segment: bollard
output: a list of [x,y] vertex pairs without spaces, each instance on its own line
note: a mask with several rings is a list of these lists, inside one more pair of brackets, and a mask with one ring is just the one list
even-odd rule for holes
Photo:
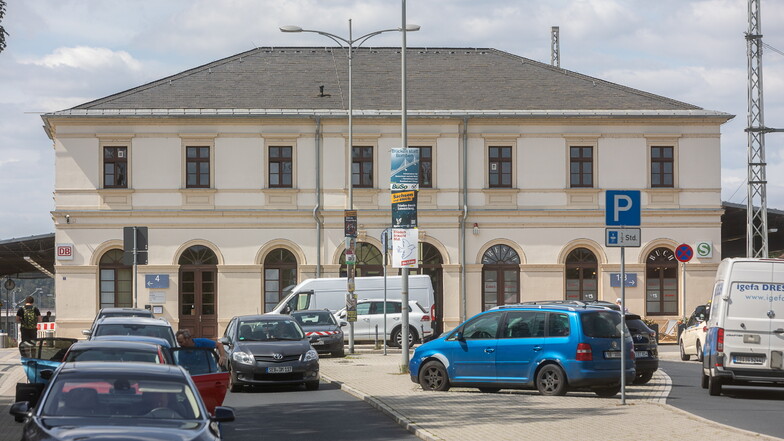
[[375,342],[374,346],[376,350],[380,349],[380,346],[378,334],[378,324],[376,324],[375,327]]
[[8,340],[8,334],[4,332],[0,333],[0,348],[5,348],[9,347]]
[[46,330],[45,333],[45,338],[54,338],[55,331],[53,330]]

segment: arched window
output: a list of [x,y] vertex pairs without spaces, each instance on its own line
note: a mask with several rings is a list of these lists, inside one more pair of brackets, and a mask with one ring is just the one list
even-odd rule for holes
[[519,294],[520,260],[519,256],[511,247],[499,244],[491,247],[484,254],[482,260],[483,267],[482,272],[482,289],[483,311],[499,305],[519,303]]
[[100,284],[100,307],[133,307],[132,282],[132,266],[122,263],[123,251],[119,249],[112,249],[103,254],[99,262]]
[[210,338],[216,337],[218,332],[217,325],[217,270],[218,258],[212,250],[205,246],[195,245],[185,250],[178,260],[180,266],[179,277],[179,309],[179,329],[189,329],[195,336]]
[[648,256],[646,260],[646,315],[678,315],[678,263],[672,250],[661,247],[653,250]]
[[589,250],[585,248],[577,248],[569,253],[566,259],[565,265],[566,285],[566,300],[589,301],[594,301],[598,299],[597,290],[597,282],[598,262],[596,256]]
[[[369,243],[361,242],[357,242],[355,251],[357,256],[355,277],[378,276],[383,276],[383,255],[375,246]],[[340,277],[347,277],[347,270],[345,262],[345,249],[340,256]]]
[[271,251],[266,257],[264,261],[264,311],[269,312],[276,306],[286,293],[285,289],[297,283],[297,261],[295,255],[288,250],[282,248],[278,248]]
[[178,263],[180,265],[217,265],[218,261],[217,257],[213,251],[205,246],[197,245],[187,248],[180,257]]

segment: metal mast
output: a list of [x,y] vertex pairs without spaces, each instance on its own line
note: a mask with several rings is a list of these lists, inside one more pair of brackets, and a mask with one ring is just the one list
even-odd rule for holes
[[747,43],[748,75],[748,124],[746,129],[748,141],[747,236],[747,257],[768,258],[768,229],[766,188],[765,133],[769,130],[764,126],[763,103],[762,40],[761,25],[760,0],[748,0],[748,7],[749,28],[745,36]]
[[560,68],[560,56],[559,33],[559,27],[554,25],[551,29],[551,65]]

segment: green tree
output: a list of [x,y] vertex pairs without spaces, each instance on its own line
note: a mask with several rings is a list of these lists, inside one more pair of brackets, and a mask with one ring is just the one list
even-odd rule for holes
[[[6,46],[5,36],[10,34],[7,33],[2,25],[0,25],[0,53],[4,50]],[[0,23],[5,15],[6,7],[6,0],[0,0]]]

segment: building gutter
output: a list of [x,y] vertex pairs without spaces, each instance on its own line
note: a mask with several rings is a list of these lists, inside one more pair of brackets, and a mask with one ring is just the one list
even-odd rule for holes
[[321,254],[322,234],[323,222],[320,217],[319,213],[321,206],[320,202],[321,198],[321,184],[320,180],[321,160],[321,117],[316,116],[315,145],[315,174],[316,182],[315,186],[316,190],[316,202],[313,211],[313,217],[316,223],[316,232],[317,237],[316,242],[316,278],[321,278]]
[[468,167],[467,155],[468,149],[468,135],[467,131],[468,117],[464,117],[463,122],[463,132],[462,136],[463,140],[463,171],[462,175],[463,187],[463,198],[462,215],[460,219],[460,256],[461,264],[460,293],[460,306],[461,304],[460,319],[461,323],[466,320],[466,310],[467,306],[466,291],[466,223],[468,212],[468,185],[467,181]]

